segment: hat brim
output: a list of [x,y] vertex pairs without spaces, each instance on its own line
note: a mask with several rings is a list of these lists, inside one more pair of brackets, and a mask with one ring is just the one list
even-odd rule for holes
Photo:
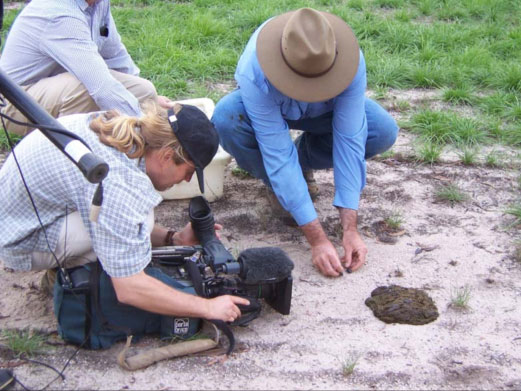
[[296,100],[308,102],[318,102],[330,99],[340,94],[351,82],[355,76],[358,69],[359,59],[359,46],[356,38],[350,27],[338,16],[325,12],[320,13],[326,17],[333,29],[336,41],[337,55],[334,63],[331,69],[323,75],[316,77],[306,77],[298,74],[289,67],[283,57],[281,49],[281,37],[286,23],[295,11],[291,11],[278,16],[267,22],[258,35],[256,46],[257,59],[265,75],[272,85],[285,95]]
[[201,194],[204,194],[204,180],[203,169],[199,167],[195,167],[195,171],[197,176],[198,183]]

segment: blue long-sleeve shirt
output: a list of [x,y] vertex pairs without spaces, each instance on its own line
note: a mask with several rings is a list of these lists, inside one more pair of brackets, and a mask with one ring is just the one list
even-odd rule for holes
[[[109,69],[138,76],[139,68],[135,65],[122,42],[110,11],[110,0],[102,0],[89,7],[85,0],[32,0],[16,18],[10,31],[0,61],[0,66],[14,81],[23,86],[33,84],[43,78],[51,77],[64,72],[72,73],[85,87],[101,110],[117,109],[123,113],[136,116],[141,114],[139,103],[136,97],[109,73]],[[103,36],[100,31],[101,27],[106,27],[107,36]]]
[[359,67],[353,81],[341,94],[325,102],[309,103],[295,100],[285,96],[268,81],[259,65],[256,53],[256,41],[263,24],[252,35],[239,61],[235,75],[246,111],[251,121],[263,158],[264,166],[273,188],[284,208],[290,212],[300,226],[313,221],[317,216],[299,165],[297,150],[292,141],[286,120],[296,120],[316,117],[328,112],[333,112],[333,161],[335,188],[334,206],[357,210],[361,191],[365,185],[366,170],[364,157],[367,134],[367,124],[365,112],[366,70],[364,55],[360,53]]

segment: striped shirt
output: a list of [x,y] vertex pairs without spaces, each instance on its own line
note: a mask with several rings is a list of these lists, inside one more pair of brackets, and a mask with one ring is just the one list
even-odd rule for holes
[[[100,142],[97,135],[88,127],[92,114],[76,114],[58,119],[65,128],[78,135],[89,145],[93,152],[109,165],[109,172],[103,183],[103,200],[97,224],[88,220],[92,199],[97,186],[88,182],[76,166],[39,131],[35,130],[25,137],[15,148],[16,155],[46,231],[52,249],[56,248],[62,226],[68,213],[79,211],[92,241],[93,248],[105,271],[112,277],[125,277],[141,272],[151,259],[151,242],[147,218],[151,210],[163,200],[146,174],[144,159],[130,159],[124,154]],[[31,270],[31,251],[48,251],[44,234],[31,205],[11,153],[0,170],[0,258],[6,266],[16,270]]]
[[90,7],[85,0],[31,0],[16,18],[10,31],[0,61],[0,66],[14,81],[23,86],[34,84],[41,79],[54,76],[64,72],[69,72],[80,80],[101,110],[117,109],[123,113],[136,116],[141,114],[138,101],[125,87],[110,74],[109,69],[138,76],[139,70],[132,60],[121,40],[110,11],[110,0],[101,0]]

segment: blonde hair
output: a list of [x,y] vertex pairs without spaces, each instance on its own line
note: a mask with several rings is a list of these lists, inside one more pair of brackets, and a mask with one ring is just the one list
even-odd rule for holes
[[[188,161],[187,156],[173,132],[168,120],[166,110],[160,107],[153,101],[148,101],[143,104],[143,117],[134,117],[120,114],[117,110],[108,111],[97,117],[90,122],[90,128],[96,133],[103,144],[110,146],[125,154],[130,158],[139,158],[144,156],[146,151],[153,149],[170,148],[174,150],[174,163],[179,164]],[[174,109],[175,113],[181,108],[178,104]]]

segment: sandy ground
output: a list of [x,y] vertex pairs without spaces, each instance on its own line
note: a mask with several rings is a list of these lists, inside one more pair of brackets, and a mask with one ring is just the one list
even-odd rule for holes
[[[115,356],[123,345],[104,351],[79,351],[65,372],[65,379],[52,382],[51,389],[489,389],[521,389],[521,266],[514,258],[514,240],[519,237],[519,227],[511,227],[512,217],[505,213],[506,206],[519,200],[518,170],[513,168],[491,169],[483,166],[465,167],[450,161],[432,166],[395,158],[368,161],[367,185],[363,193],[359,214],[359,227],[369,249],[367,264],[358,272],[335,279],[322,277],[311,265],[309,247],[298,229],[286,227],[271,219],[263,187],[256,179],[240,179],[231,174],[232,162],[226,170],[224,197],[211,205],[217,220],[225,226],[223,242],[234,251],[261,246],[278,246],[287,252],[295,264],[291,314],[284,317],[265,305],[261,316],[245,328],[234,328],[239,349],[225,361],[203,356],[181,358],[162,362],[137,372],[126,372],[117,366]],[[35,358],[60,369],[75,350],[74,346],[63,345],[56,335],[51,301],[40,294],[37,288],[41,273],[16,274],[4,270],[0,275],[0,329],[31,328],[46,332],[52,345]],[[440,315],[433,323],[421,326],[386,324],[375,318],[364,302],[374,288],[390,284],[424,289],[437,305]],[[5,347],[0,350],[0,367],[11,366],[19,379],[30,389],[40,389],[57,375],[46,367],[17,360]],[[340,249],[336,209],[331,206],[334,190],[331,170],[315,174],[322,194],[315,204],[325,229]],[[173,227],[186,223],[188,200],[163,202],[157,210],[158,221]],[[439,186],[455,184],[469,197],[465,202],[452,204],[437,200],[435,194]],[[393,213],[399,213],[404,222],[398,231],[381,232],[381,221]],[[470,288],[469,309],[459,311],[451,304],[456,293],[464,287]],[[411,151],[412,137],[403,131],[394,150],[406,153]],[[152,338],[136,343],[135,351],[157,344]],[[356,363],[352,374],[345,374],[343,368],[350,363]]]

